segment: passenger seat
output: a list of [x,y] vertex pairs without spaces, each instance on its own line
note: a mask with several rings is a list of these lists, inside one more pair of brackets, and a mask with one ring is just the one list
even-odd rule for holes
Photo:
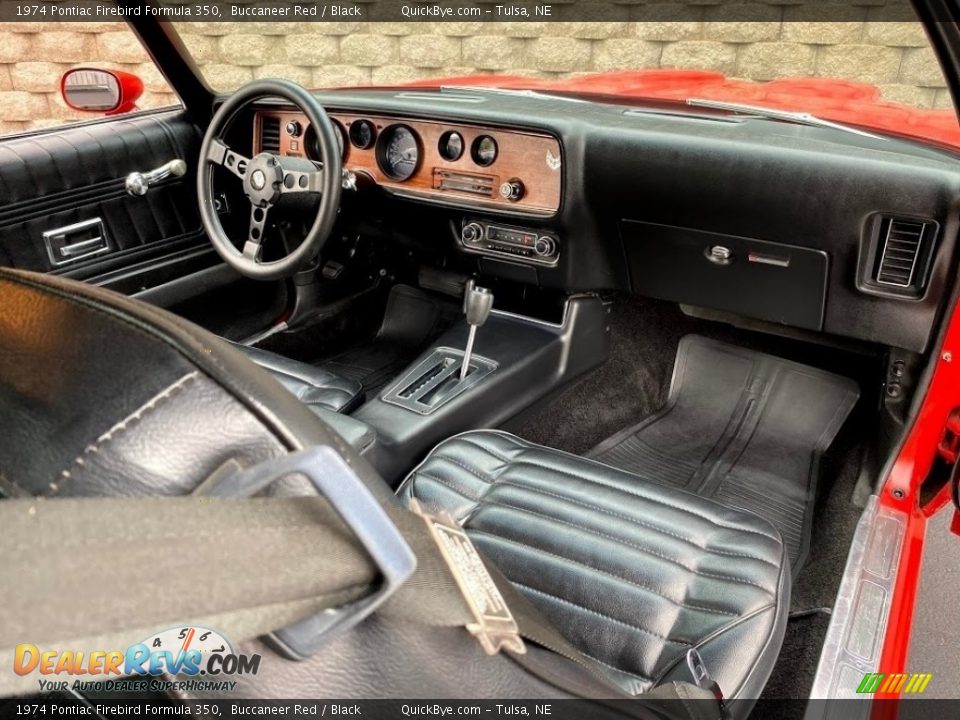
[[670,681],[693,681],[685,656],[694,647],[739,717],[746,714],[764,687],[780,651],[787,622],[790,596],[790,571],[784,544],[777,530],[765,519],[580,457],[535,445],[500,431],[472,431],[441,442],[407,478],[398,493],[406,503],[415,498],[429,508],[449,511],[463,526],[481,551],[552,623],[576,647],[621,682],[643,692]]

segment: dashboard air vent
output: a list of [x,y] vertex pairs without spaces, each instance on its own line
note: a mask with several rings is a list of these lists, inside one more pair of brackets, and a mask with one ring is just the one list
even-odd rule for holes
[[886,231],[876,278],[877,282],[883,285],[905,288],[912,285],[916,271],[926,223],[922,222],[891,218],[886,221]]
[[462,192],[487,197],[493,197],[496,177],[471,173],[457,172],[439,169],[434,169],[434,189]]
[[939,227],[938,222],[921,218],[876,214],[870,219],[861,247],[858,284],[860,290],[871,294],[915,298],[922,296],[927,280]]
[[262,118],[260,152],[268,152],[278,154],[280,150],[280,122],[279,118],[267,116]]

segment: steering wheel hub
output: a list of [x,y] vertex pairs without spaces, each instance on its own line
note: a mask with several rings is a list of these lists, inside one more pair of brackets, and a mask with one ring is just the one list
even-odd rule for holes
[[261,207],[272,205],[278,201],[283,180],[283,171],[280,163],[276,157],[268,153],[260,153],[252,159],[248,165],[243,182],[244,190],[247,197],[254,206]]

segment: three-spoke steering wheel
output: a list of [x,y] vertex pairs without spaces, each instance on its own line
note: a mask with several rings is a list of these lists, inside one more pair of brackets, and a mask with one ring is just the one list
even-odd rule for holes
[[[294,83],[281,80],[257,80],[241,88],[222,105],[211,121],[203,140],[197,182],[201,218],[205,229],[214,247],[225,261],[243,275],[264,280],[285,277],[293,274],[313,260],[329,236],[339,208],[342,177],[342,163],[334,126],[321,105],[309,91]],[[322,157],[322,165],[307,159],[281,156],[266,152],[247,158],[231,150],[220,137],[241,108],[255,100],[279,97],[291,102],[303,112],[314,130]],[[320,196],[315,219],[300,245],[279,260],[263,261],[261,255],[268,212],[288,193],[314,193]],[[214,200],[213,178],[215,165],[223,166],[242,181],[244,192],[252,207],[248,234],[241,251],[227,236],[219,219]]]

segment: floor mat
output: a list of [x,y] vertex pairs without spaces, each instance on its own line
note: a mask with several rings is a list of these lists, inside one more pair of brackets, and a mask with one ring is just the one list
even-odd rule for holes
[[652,481],[683,488],[727,505],[746,509],[766,518],[780,530],[789,553],[794,576],[802,568],[808,552],[810,528],[821,456],[835,437],[859,397],[858,387],[852,380],[817,369],[694,335],[681,338],[667,402],[661,411],[601,443],[589,453],[589,457],[642,476]]
[[369,397],[395,377],[416,357],[429,342],[451,324],[458,311],[458,307],[410,286],[396,285],[391,290],[380,329],[372,340],[355,346],[322,362],[320,366],[340,376],[358,381]]

